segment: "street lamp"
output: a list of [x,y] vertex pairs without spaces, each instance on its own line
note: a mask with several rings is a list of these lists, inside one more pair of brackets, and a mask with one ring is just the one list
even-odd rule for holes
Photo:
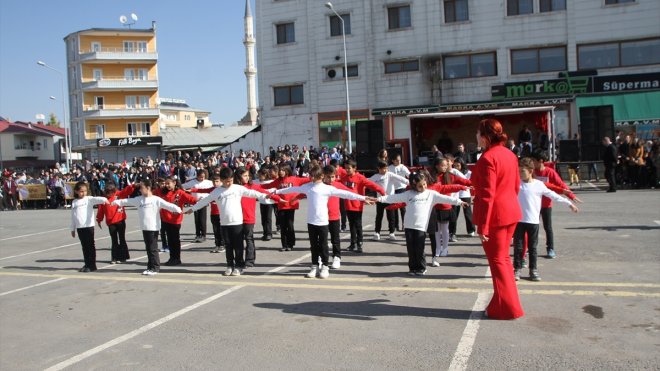
[[[61,83],[61,99],[63,114],[63,127],[65,131],[66,160],[67,169],[70,173],[72,171],[71,164],[70,136],[70,127],[67,131],[67,121],[65,96],[64,79],[63,74],[58,70],[48,65],[42,61],[37,61],[38,65],[46,68],[51,70],[55,72],[59,75]],[[54,96],[50,96],[50,100],[57,100]]]
[[344,60],[344,73],[346,96],[347,125],[348,139],[348,151],[349,155],[352,154],[351,124],[350,105],[349,91],[348,82],[348,74],[347,55],[346,44],[345,23],[343,17],[340,16],[334,8],[332,2],[328,2],[324,5],[333,12],[339,19],[341,23],[342,29],[343,48]]

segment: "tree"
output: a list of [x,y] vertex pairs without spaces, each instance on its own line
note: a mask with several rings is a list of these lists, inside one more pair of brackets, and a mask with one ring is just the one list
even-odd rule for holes
[[50,113],[49,118],[47,125],[50,126],[58,128],[61,126],[59,121],[54,113]]

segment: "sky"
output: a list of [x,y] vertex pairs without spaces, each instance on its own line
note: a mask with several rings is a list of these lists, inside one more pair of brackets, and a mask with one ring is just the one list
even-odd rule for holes
[[[139,19],[133,28],[149,29],[152,21],[156,21],[159,82],[159,97],[185,99],[190,106],[211,112],[211,122],[216,123],[230,123],[240,120],[246,113],[245,49],[243,45],[245,0],[195,0],[183,1],[161,0],[60,0],[56,1],[36,0],[0,0],[0,116],[13,121],[36,121],[35,115],[54,113],[59,119],[62,114],[62,101],[52,101],[49,96],[61,99],[61,83],[58,74],[36,64],[39,60],[66,74],[66,62],[64,37],[71,33],[91,28],[122,28],[119,16],[135,13]],[[251,0],[254,16],[255,0]]]

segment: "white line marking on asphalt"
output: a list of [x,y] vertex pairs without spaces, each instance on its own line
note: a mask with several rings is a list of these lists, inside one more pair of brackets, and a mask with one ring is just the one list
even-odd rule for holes
[[593,182],[588,181],[584,182],[589,185],[591,187],[595,189],[601,190],[600,189],[600,188],[592,183]]
[[659,225],[660,225],[660,220],[654,220],[655,223]]
[[292,265],[296,264],[305,259],[309,258],[312,255],[308,253],[283,265],[279,267],[274,268],[266,272],[265,275],[267,275],[278,272]]
[[[136,258],[128,259],[127,262],[133,262],[141,260],[148,257],[148,255],[146,255]],[[97,269],[105,269],[107,268],[120,266],[122,264],[110,264]],[[181,245],[181,248],[183,248],[194,244],[192,243],[187,243],[189,244]],[[164,252],[159,252],[159,256],[161,254],[164,254]]]
[[166,323],[204,305],[240,289],[245,286],[235,286],[191,305],[130,332],[126,334],[111,340],[103,344],[77,355],[57,364],[46,369],[46,371],[52,371],[61,370],[107,349],[131,339],[154,328]]
[[[54,250],[62,248],[67,247],[78,245],[81,243],[79,242],[75,242],[77,243],[68,244],[55,247],[42,250],[34,251],[22,254],[20,254],[12,256],[0,258],[0,261],[13,258],[25,256]],[[96,238],[95,241],[97,241],[110,238],[110,236],[108,236],[104,237]],[[126,232],[127,234],[137,232],[140,230],[135,230],[133,231]]]
[[61,277],[59,278],[47,281],[32,285],[12,290],[1,293],[0,292],[0,297],[3,296],[22,291],[32,288],[64,280],[67,278]]
[[[45,371],[58,371],[77,363],[116,345],[120,344],[152,329],[177,318],[191,311],[222,297],[238,290],[246,286],[239,285],[230,288],[212,296],[184,308],[130,332],[68,359],[46,369]],[[310,253],[293,260],[281,266],[268,271],[268,273],[275,272],[285,267],[296,263],[301,260],[310,256]]]
[[453,371],[462,371],[467,369],[468,361],[472,352],[473,348],[480,325],[480,321],[483,317],[483,312],[486,307],[489,294],[490,293],[483,292],[479,293],[472,309],[472,312],[464,330],[448,370]]
[[59,228],[61,229],[56,229],[52,230],[39,232],[35,233],[17,236],[0,239],[0,241],[5,241],[19,238],[33,236],[37,235],[44,234],[57,231],[66,230],[70,228]]

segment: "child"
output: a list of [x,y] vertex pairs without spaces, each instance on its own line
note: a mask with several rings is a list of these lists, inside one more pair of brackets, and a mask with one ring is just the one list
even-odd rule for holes
[[424,244],[429,217],[433,210],[433,206],[440,203],[445,203],[453,205],[466,205],[466,203],[457,198],[445,196],[435,191],[427,189],[427,177],[420,173],[412,173],[409,178],[411,189],[403,193],[378,197],[378,202],[389,203],[395,203],[404,202],[407,208],[406,217],[404,221],[406,244],[408,252],[408,257],[409,275],[423,276],[426,272],[426,261],[424,255]]
[[[544,165],[548,160],[546,153],[537,152],[531,155],[534,163],[534,171],[533,175],[535,179],[539,180],[544,183],[548,183],[566,189],[570,189],[562,180],[558,173],[553,169]],[[542,204],[540,212],[546,236],[546,242],[547,258],[554,259],[556,256],[554,245],[554,237],[552,225],[552,203],[551,199],[547,197],[542,197]]]
[[[410,170],[406,166],[401,163],[401,154],[395,154],[392,158],[392,164],[388,166],[388,171],[408,179],[410,174]],[[395,222],[396,230],[398,231],[404,229],[399,227],[399,213],[394,209]],[[403,220],[405,216],[405,207],[400,208],[401,221],[401,225],[403,225]],[[395,193],[402,193],[406,191],[406,187],[401,187],[395,189]]]
[[[472,213],[471,206],[463,208],[464,217],[466,226],[466,231],[469,237],[473,237],[476,235],[474,226],[472,223]],[[453,162],[453,168],[460,174],[469,180],[472,174],[463,160],[459,158]],[[471,202],[471,194],[469,189],[458,192],[458,196],[461,200],[470,204]],[[460,213],[460,208],[455,206],[454,211],[455,216],[457,219]],[[454,223],[453,228],[453,233],[457,232],[456,231],[456,223]],[[450,225],[450,235],[452,233]],[[452,174],[458,174],[453,172],[452,172]]]
[[[194,215],[195,228],[196,232],[196,237],[193,242],[200,243],[206,241],[206,233],[207,209],[203,208],[196,211]],[[200,189],[214,188],[212,182],[208,180],[208,173],[206,169],[197,171],[195,178],[188,181],[182,185],[183,189],[186,190],[193,188]]]
[[[181,265],[181,248],[180,231],[183,218],[183,214],[179,213],[173,213],[165,209],[160,209],[160,215],[161,223],[167,239],[170,251],[170,259],[163,265],[170,266],[174,266]],[[197,198],[183,190],[179,181],[173,177],[168,177],[163,182],[163,187],[155,190],[153,194],[168,202],[176,205],[181,209],[187,204],[193,204],[197,202]]]
[[[324,279],[329,277],[329,270],[328,265],[329,259],[327,239],[328,235],[328,201],[331,196],[362,202],[366,200],[375,200],[370,198],[347,191],[337,189],[334,187],[323,183],[323,170],[317,166],[310,170],[310,175],[313,179],[313,183],[308,183],[298,187],[291,187],[283,189],[276,189],[273,193],[281,195],[295,193],[302,193],[306,194],[309,201],[307,216],[308,230],[312,257],[311,258],[312,263],[310,271],[305,277],[312,278],[316,277],[318,272],[319,277]],[[319,274],[318,267],[319,256],[321,259],[321,269]]]
[[[386,162],[378,160],[377,167],[378,172],[368,179],[381,186],[385,190],[385,194],[389,195],[394,194],[396,189],[409,184],[408,179],[388,171],[388,166]],[[396,212],[395,210],[385,210],[386,205],[382,203],[376,203],[376,214],[374,240],[380,240],[380,233],[384,211],[386,211],[388,223],[389,235],[390,240],[396,240],[395,232],[395,221],[394,216]]]
[[[435,206],[438,226],[438,230],[436,233],[436,245],[437,245],[435,257],[446,256],[448,255],[448,242],[450,241],[449,224],[454,217],[453,211],[451,206],[446,204],[440,204]],[[470,187],[471,183],[469,180],[458,177],[453,174],[451,175],[449,161],[445,158],[436,158],[434,161],[433,168],[436,178],[436,184],[445,185],[457,184]]]
[[[272,238],[272,216],[274,212],[275,205],[274,201],[268,199],[265,201],[260,201],[260,209],[262,229],[263,230],[262,241],[270,241]],[[257,174],[259,179],[255,181],[255,184],[261,185],[263,189],[264,188],[270,188],[268,185],[273,182],[269,175],[269,167],[264,165],[259,170]]]
[[[363,252],[362,214],[363,208],[363,203],[358,201],[352,201],[347,199],[344,202],[348,219],[350,232],[350,237],[351,243],[348,248],[351,251],[355,250],[358,254]],[[365,195],[365,189],[370,189],[377,192],[381,195],[385,195],[384,189],[377,184],[368,179],[363,175],[357,172],[355,161],[350,160],[345,163],[345,168],[346,174],[341,179],[342,183],[353,192],[361,195]]]
[[[221,227],[220,218],[220,212],[219,207],[215,201],[212,201],[210,204],[211,216],[210,214],[211,221],[214,237],[214,247],[209,253],[221,253],[226,251],[224,238]],[[215,174],[211,177],[214,188],[220,187],[222,183],[218,174]]]
[[[125,263],[130,257],[128,248],[125,237],[126,225],[126,214],[124,208],[111,205],[106,205],[102,204],[98,206],[96,220],[100,229],[102,220],[105,218],[111,238],[111,264]],[[120,191],[117,191],[115,183],[108,183],[105,188],[105,195],[109,203],[117,199],[121,199],[129,197],[134,192],[134,185],[129,185]]]
[[160,209],[165,209],[172,212],[181,213],[181,208],[158,197],[153,195],[152,190],[153,185],[150,180],[146,179],[141,182],[140,188],[141,196],[129,199],[114,200],[111,205],[123,206],[128,205],[137,207],[140,223],[140,227],[142,231],[148,259],[147,269],[141,274],[151,276],[158,274],[160,267],[160,263],[157,242],[159,231],[161,227]]
[[71,235],[74,239],[77,231],[80,242],[81,242],[84,260],[84,265],[78,272],[92,272],[97,270],[96,263],[96,256],[94,236],[94,212],[93,208],[95,205],[108,204],[108,200],[103,197],[97,197],[87,196],[88,190],[88,185],[84,182],[77,182],[74,187],[74,198],[71,208],[71,222],[70,227]]
[[224,234],[226,250],[227,270],[222,274],[225,276],[241,276],[245,267],[245,262],[243,256],[243,214],[241,206],[241,197],[247,197],[256,198],[263,201],[268,195],[252,190],[250,190],[242,186],[234,184],[234,174],[232,168],[225,167],[220,170],[220,175],[221,187],[216,188],[206,197],[200,200],[191,207],[185,214],[189,214],[206,206],[212,201],[216,201],[220,207],[221,228]]
[[[296,241],[294,226],[295,211],[300,207],[298,201],[293,200],[296,195],[288,194],[283,198],[286,202],[277,204],[281,230],[281,251],[290,251],[294,248]],[[290,166],[285,163],[279,164],[278,178],[268,185],[270,188],[283,189],[295,186],[300,186],[311,181],[309,178],[292,177],[292,171]]]
[[541,279],[538,273],[537,266],[537,249],[539,222],[539,215],[542,203],[541,197],[546,197],[569,206],[573,212],[578,212],[578,208],[565,198],[560,196],[547,188],[542,182],[533,178],[533,174],[535,166],[534,162],[529,158],[522,158],[519,163],[521,182],[518,197],[522,211],[522,219],[517,225],[514,234],[514,275],[516,280],[519,280],[523,257],[523,246],[525,235],[527,236],[529,257],[529,276],[532,281],[540,281]]
[[[339,161],[336,159],[330,159],[328,164],[335,168],[336,174],[336,179],[340,179],[346,175],[346,170],[339,165]],[[341,227],[340,230],[342,232],[346,232],[347,230],[346,224],[347,222],[346,210],[344,202],[339,202],[340,208]]]

